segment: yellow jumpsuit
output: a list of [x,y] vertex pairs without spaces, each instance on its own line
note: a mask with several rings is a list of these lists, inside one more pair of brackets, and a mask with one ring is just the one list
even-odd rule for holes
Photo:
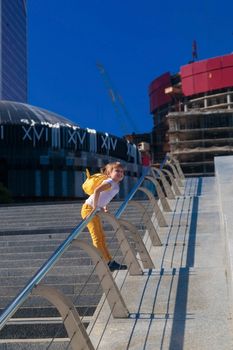
[[[91,236],[92,240],[94,246],[100,250],[103,256],[108,263],[112,258],[110,254],[106,245],[106,240],[104,231],[99,217],[97,213],[94,217],[89,223],[87,226]],[[91,206],[85,203],[82,207],[81,211],[81,215],[83,219],[90,214],[92,210]]]

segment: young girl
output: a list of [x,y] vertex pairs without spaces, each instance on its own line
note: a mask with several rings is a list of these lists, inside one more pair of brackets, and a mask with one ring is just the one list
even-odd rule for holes
[[[124,173],[123,166],[118,162],[107,164],[104,169],[104,173],[109,177],[105,180],[95,189],[93,194],[87,199],[82,207],[81,214],[83,219],[89,215],[97,208],[107,211],[107,205],[119,191],[119,182],[124,178]],[[118,270],[126,270],[128,266],[120,264],[113,260],[106,245],[105,234],[102,227],[101,221],[98,215],[95,215],[93,219],[92,219],[87,226],[92,238],[93,245],[99,249],[102,253],[111,271]]]

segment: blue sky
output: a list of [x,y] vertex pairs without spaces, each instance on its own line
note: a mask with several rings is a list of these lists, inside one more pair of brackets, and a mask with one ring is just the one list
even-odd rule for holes
[[[192,58],[192,41],[196,39],[199,60],[226,54],[233,52],[233,2],[229,0],[220,2],[215,0],[178,1],[134,0],[115,1],[109,0],[28,0],[28,48],[29,70],[29,103],[50,110],[66,117],[82,127],[86,127],[120,136],[125,133],[152,131],[152,117],[149,110],[148,86],[152,80],[167,71],[175,73]],[[117,116],[102,77],[96,66],[96,62],[102,62],[111,80],[111,84],[122,97],[129,114],[130,118],[122,112]],[[134,119],[134,123],[130,123],[130,119]]]

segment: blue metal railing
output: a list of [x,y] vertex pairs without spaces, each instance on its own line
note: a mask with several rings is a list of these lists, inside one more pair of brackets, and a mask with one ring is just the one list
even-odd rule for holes
[[0,316],[0,331],[9,319],[17,310],[32,292],[33,288],[35,288],[46,275],[50,270],[65,251],[69,247],[73,240],[77,238],[82,231],[94,216],[98,210],[95,210],[89,217],[84,220],[82,220],[80,224],[73,230],[64,242],[60,245],[46,262],[42,266],[38,271],[32,278],[24,288],[16,297],[11,303],[3,312]]
[[[51,269],[58,260],[71,244],[73,240],[77,238],[86,226],[97,213],[98,209],[96,209],[89,217],[81,221],[77,227],[73,229],[69,236],[61,244],[46,262],[42,266],[23,289],[15,298],[3,312],[0,316],[0,330],[4,327],[7,322],[29,296],[32,292],[32,291],[41,281]],[[143,174],[128,195],[125,200],[117,211],[115,215],[116,218],[119,218],[125,209],[128,203],[133,197],[136,192],[143,182],[145,177],[149,173],[150,168],[143,168]]]

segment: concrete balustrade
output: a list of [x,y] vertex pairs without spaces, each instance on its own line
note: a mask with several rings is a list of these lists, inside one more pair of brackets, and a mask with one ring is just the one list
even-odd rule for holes
[[159,199],[160,203],[161,201],[162,209],[166,212],[170,212],[171,210],[171,208],[167,199],[163,191],[157,178],[152,176],[146,176],[146,179],[153,183],[155,187],[157,195],[158,195]]
[[175,199],[175,195],[168,181],[165,176],[165,175],[162,171],[162,170],[155,168],[157,167],[152,167],[151,169],[152,175],[155,179],[159,179],[162,183],[165,194],[168,199]]
[[176,182],[176,181],[171,172],[166,169],[161,170],[163,171],[163,173],[167,175],[172,185],[172,189],[173,189],[176,196],[180,196],[181,194],[181,192]]

